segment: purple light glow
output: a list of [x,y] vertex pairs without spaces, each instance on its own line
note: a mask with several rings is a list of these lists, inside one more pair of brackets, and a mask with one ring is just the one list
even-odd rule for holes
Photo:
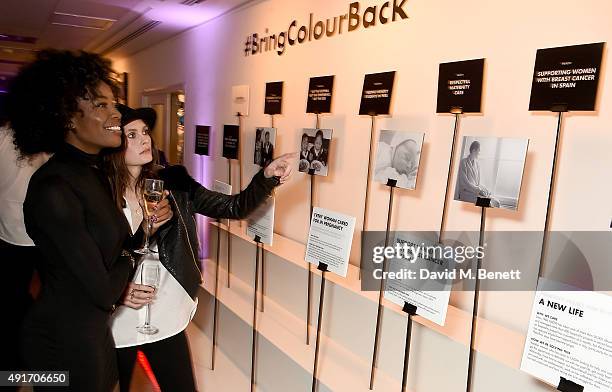
[[155,8],[148,12],[147,16],[160,21],[169,26],[187,29],[203,23],[217,16],[226,11],[226,7],[216,7],[211,5],[201,6],[189,6],[174,4],[164,4]]

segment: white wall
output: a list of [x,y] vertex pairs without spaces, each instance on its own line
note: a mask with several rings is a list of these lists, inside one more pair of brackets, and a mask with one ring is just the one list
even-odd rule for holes
[[[315,117],[305,113],[308,77],[335,74],[332,114],[323,116],[320,126],[334,129],[328,178],[316,178],[316,205],[358,217],[351,262],[358,264],[369,146],[370,118],[357,115],[364,73],[397,70],[391,117],[377,119],[376,128],[426,132],[416,191],[396,191],[392,230],[437,230],[440,224],[454,117],[435,114],[438,63],[486,57],[482,115],[467,115],[462,118],[459,136],[472,135],[530,138],[518,212],[492,209],[487,216],[488,230],[541,230],[544,225],[557,117],[551,113],[532,113],[527,110],[536,49],[612,40],[612,3],[603,0],[495,1],[408,0],[405,7],[410,19],[288,47],[282,57],[271,52],[245,57],[242,45],[250,33],[285,31],[293,19],[306,24],[310,12],[323,19],[348,12],[348,0],[259,1],[115,63],[117,68],[130,74],[130,103],[139,103],[142,90],[184,83],[186,95],[186,152],[192,152],[195,124],[213,125],[214,159],[187,154],[185,161],[191,173],[208,184],[214,179],[227,180],[227,162],[220,157],[222,125],[238,123],[230,108],[231,85],[248,84],[251,88],[251,114],[244,120],[243,161],[247,180],[256,170],[252,163],[254,127],[270,125],[270,117],[263,114],[265,82],[284,80],[283,114],[276,117],[278,152],[298,151],[302,127],[314,127]],[[610,68],[604,51],[597,112],[568,114],[564,125],[551,229],[561,230],[607,230],[612,216],[612,183],[610,179],[612,135],[609,129],[612,118]],[[309,177],[297,172],[291,182],[277,190],[276,232],[303,243],[307,235],[309,210]],[[520,331],[525,331],[531,306],[531,295],[484,294],[481,313]],[[473,206],[451,201],[448,210],[447,230],[478,230],[480,211]],[[369,230],[385,230],[388,193],[384,186],[372,182],[368,218]],[[454,294],[452,302],[469,310],[471,295]],[[383,4],[373,0],[360,2],[362,7]]]

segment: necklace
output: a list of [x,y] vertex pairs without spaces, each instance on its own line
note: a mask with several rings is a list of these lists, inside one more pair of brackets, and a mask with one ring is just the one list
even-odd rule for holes
[[132,214],[140,216],[142,215],[142,209],[139,202],[138,204],[137,202],[138,208],[137,206],[134,210],[133,205],[130,201],[130,199],[126,194],[126,200],[128,207],[132,213]]

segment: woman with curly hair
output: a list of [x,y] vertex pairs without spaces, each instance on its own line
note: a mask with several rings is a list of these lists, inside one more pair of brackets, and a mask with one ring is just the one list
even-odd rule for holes
[[[53,157],[34,174],[30,181],[23,208],[26,231],[43,255],[36,266],[41,278],[41,292],[25,318],[22,333],[22,353],[28,370],[69,370],[69,387],[61,390],[107,392],[113,389],[117,380],[117,367],[113,341],[108,322],[115,305],[119,300],[134,266],[134,260],[126,250],[131,248],[130,228],[124,216],[115,206],[106,175],[101,169],[101,150],[121,146],[120,114],[115,107],[114,83],[109,62],[93,53],[46,50],[39,53],[34,62],[24,67],[11,84],[7,105],[7,114],[14,133],[15,143],[24,158],[41,152],[54,153]],[[167,220],[171,213],[167,202],[159,205],[157,214],[160,220]]]

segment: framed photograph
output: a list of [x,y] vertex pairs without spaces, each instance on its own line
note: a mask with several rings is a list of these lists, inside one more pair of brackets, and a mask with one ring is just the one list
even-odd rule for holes
[[461,151],[461,160],[458,168],[454,200],[475,204],[478,197],[490,199],[490,207],[517,210],[525,161],[528,147],[529,139],[507,138],[464,136]]
[[390,179],[396,181],[396,186],[405,189],[415,189],[420,160],[422,146],[424,138],[424,133],[420,132],[406,132],[390,130],[381,130],[378,142],[376,159],[374,173],[374,181],[382,183],[386,185]]
[[309,129],[307,128],[303,130],[300,140],[299,171],[315,175],[327,176],[330,156],[330,147],[333,129]]
[[257,127],[255,135],[254,160],[254,164],[258,165],[262,167],[266,167],[274,158],[274,152],[276,132],[276,128]]

